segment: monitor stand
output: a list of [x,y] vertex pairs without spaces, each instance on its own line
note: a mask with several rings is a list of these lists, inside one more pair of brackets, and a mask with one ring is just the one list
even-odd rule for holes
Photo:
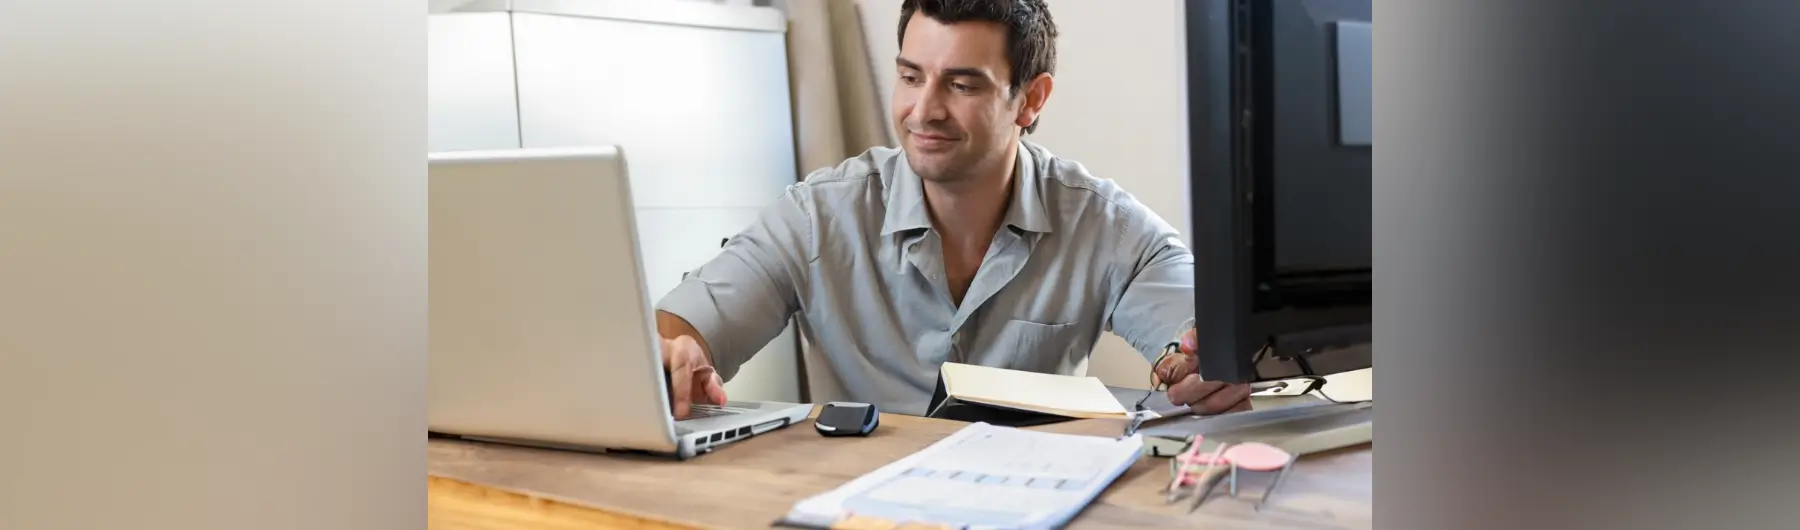
[[1333,327],[1273,337],[1256,358],[1256,367],[1259,380],[1277,379],[1302,376],[1320,376],[1372,367],[1372,325],[1355,325]]

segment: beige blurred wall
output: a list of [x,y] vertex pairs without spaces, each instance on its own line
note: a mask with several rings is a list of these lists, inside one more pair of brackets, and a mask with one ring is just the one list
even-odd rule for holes
[[0,215],[0,501],[0,529],[399,529],[424,527],[427,253],[425,21],[415,4],[326,0],[302,6],[247,2],[14,2],[0,13]]
[[[1187,141],[1185,96],[1184,11],[1180,0],[1060,0],[1051,3],[1051,11],[1059,27],[1057,83],[1036,133],[1030,137],[1060,156],[1079,161],[1097,176],[1114,180],[1183,233],[1183,239],[1190,242],[1187,179]],[[883,102],[890,97],[894,80],[900,0],[858,0]],[[1148,384],[1148,362],[1124,341],[1108,333],[1097,346],[1087,371],[1112,385],[1142,387]]]

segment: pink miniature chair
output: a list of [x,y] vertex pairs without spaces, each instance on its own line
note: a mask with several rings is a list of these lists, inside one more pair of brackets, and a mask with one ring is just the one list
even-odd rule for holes
[[[1168,502],[1172,502],[1178,498],[1183,488],[1193,485],[1207,475],[1216,463],[1222,462],[1222,454],[1229,444],[1220,446],[1210,454],[1200,453],[1204,436],[1196,435],[1191,438],[1187,449],[1173,458],[1171,474],[1172,480],[1167,490],[1168,494]],[[1193,468],[1201,465],[1207,466],[1203,472],[1197,473],[1192,472]]]
[[1292,466],[1294,459],[1290,453],[1270,445],[1257,442],[1248,442],[1230,447],[1223,452],[1223,458],[1231,467],[1230,479],[1231,484],[1230,495],[1235,498],[1237,494],[1237,478],[1239,469],[1260,472],[1278,472],[1278,473],[1254,508],[1259,511],[1268,501],[1274,490],[1279,486]]
[[[1219,465],[1229,466],[1229,475],[1224,480],[1230,482],[1230,496],[1237,498],[1237,479],[1239,469],[1260,472],[1280,471],[1254,508],[1259,511],[1264,506],[1290,470],[1294,459],[1290,453],[1270,445],[1257,442],[1248,442],[1241,444],[1222,444],[1210,453],[1200,453],[1203,437],[1196,436],[1187,450],[1175,457],[1173,477],[1169,489],[1169,502],[1173,502],[1178,496],[1182,488],[1204,480]],[[1197,495],[1189,509],[1190,513],[1199,506],[1219,480],[1215,480],[1208,483],[1205,489]],[[1192,471],[1194,466],[1205,466],[1198,474]]]

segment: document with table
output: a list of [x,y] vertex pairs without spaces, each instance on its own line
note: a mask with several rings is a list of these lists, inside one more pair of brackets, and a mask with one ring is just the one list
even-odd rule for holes
[[814,528],[882,528],[918,525],[927,527],[1048,529],[1063,526],[1138,459],[1143,448],[1143,437],[1116,438],[1039,432],[974,422],[929,447],[862,476],[834,490],[798,502],[779,525]]

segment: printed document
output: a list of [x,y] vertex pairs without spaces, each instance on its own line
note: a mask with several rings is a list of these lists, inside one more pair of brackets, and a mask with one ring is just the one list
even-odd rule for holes
[[831,491],[797,503],[784,522],[792,525],[825,528],[849,518],[885,521],[897,525],[911,523],[967,528],[1049,529],[1063,526],[1138,459],[1144,442],[1140,435],[1122,439],[1038,432],[974,422],[943,440]]

